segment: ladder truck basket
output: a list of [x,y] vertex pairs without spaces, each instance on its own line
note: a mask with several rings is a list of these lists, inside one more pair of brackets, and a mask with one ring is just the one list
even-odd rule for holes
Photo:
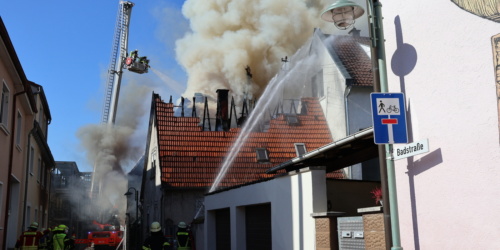
[[149,65],[146,64],[142,62],[139,62],[130,57],[128,57],[127,56],[125,65],[128,70],[133,72],[141,74],[149,72],[148,71]]

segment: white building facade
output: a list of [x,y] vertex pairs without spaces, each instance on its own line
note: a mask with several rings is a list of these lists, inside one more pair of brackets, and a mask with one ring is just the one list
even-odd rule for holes
[[[395,165],[401,244],[404,249],[491,249],[500,247],[499,238],[490,236],[500,234],[500,217],[498,213],[500,189],[500,172],[498,168],[500,160],[499,131],[499,73],[496,69],[499,61],[499,37],[498,1],[383,1],[384,31],[385,37],[389,92],[404,92],[406,100],[409,140],[413,142],[428,139],[430,152],[396,161]],[[355,1],[364,7],[365,1]]]
[[[497,56],[493,52],[498,44],[492,44],[492,37],[500,33],[499,24],[465,11],[451,1],[426,1],[413,2],[389,2],[383,8],[384,18],[389,88],[390,92],[404,92],[406,97],[409,137],[412,142],[428,138],[430,152],[395,162],[402,246],[406,249],[486,249],[500,247],[500,240],[489,235],[500,235],[500,218],[496,208],[500,207],[499,197],[500,193],[500,172],[498,168],[500,160],[498,102],[495,62]],[[480,8],[482,3],[475,3]]]

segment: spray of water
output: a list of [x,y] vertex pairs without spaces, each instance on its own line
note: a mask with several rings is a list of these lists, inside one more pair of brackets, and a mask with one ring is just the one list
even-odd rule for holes
[[298,50],[296,54],[290,58],[290,65],[287,65],[288,70],[283,71],[272,78],[250,116],[238,135],[222,165],[219,172],[212,185],[209,192],[215,191],[220,183],[224,178],[227,172],[250,135],[255,129],[257,125],[262,123],[263,119],[267,119],[266,112],[256,112],[258,111],[274,109],[281,102],[280,97],[284,99],[299,99],[304,96],[304,91],[307,84],[308,80],[320,70],[319,64],[320,60],[319,53],[315,50],[311,50],[311,48],[318,48],[317,43],[320,42],[315,35],[308,43]]

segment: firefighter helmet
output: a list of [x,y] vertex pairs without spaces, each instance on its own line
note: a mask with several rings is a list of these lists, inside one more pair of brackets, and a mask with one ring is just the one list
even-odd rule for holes
[[38,229],[38,225],[39,226],[37,222],[35,222],[31,223],[31,225],[29,227],[29,228]]
[[179,222],[178,227],[183,229],[187,228],[187,226],[185,222]]
[[150,231],[153,232],[157,232],[161,230],[161,226],[159,222],[154,222],[151,224]]

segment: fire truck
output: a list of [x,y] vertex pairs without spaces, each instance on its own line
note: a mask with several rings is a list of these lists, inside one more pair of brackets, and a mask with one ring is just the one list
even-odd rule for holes
[[96,249],[122,249],[124,243],[124,231],[115,228],[115,226],[108,224],[101,224],[93,220],[93,224],[97,226],[101,230],[89,231],[87,235],[87,239],[76,239],[74,244],[87,244],[87,246]]

